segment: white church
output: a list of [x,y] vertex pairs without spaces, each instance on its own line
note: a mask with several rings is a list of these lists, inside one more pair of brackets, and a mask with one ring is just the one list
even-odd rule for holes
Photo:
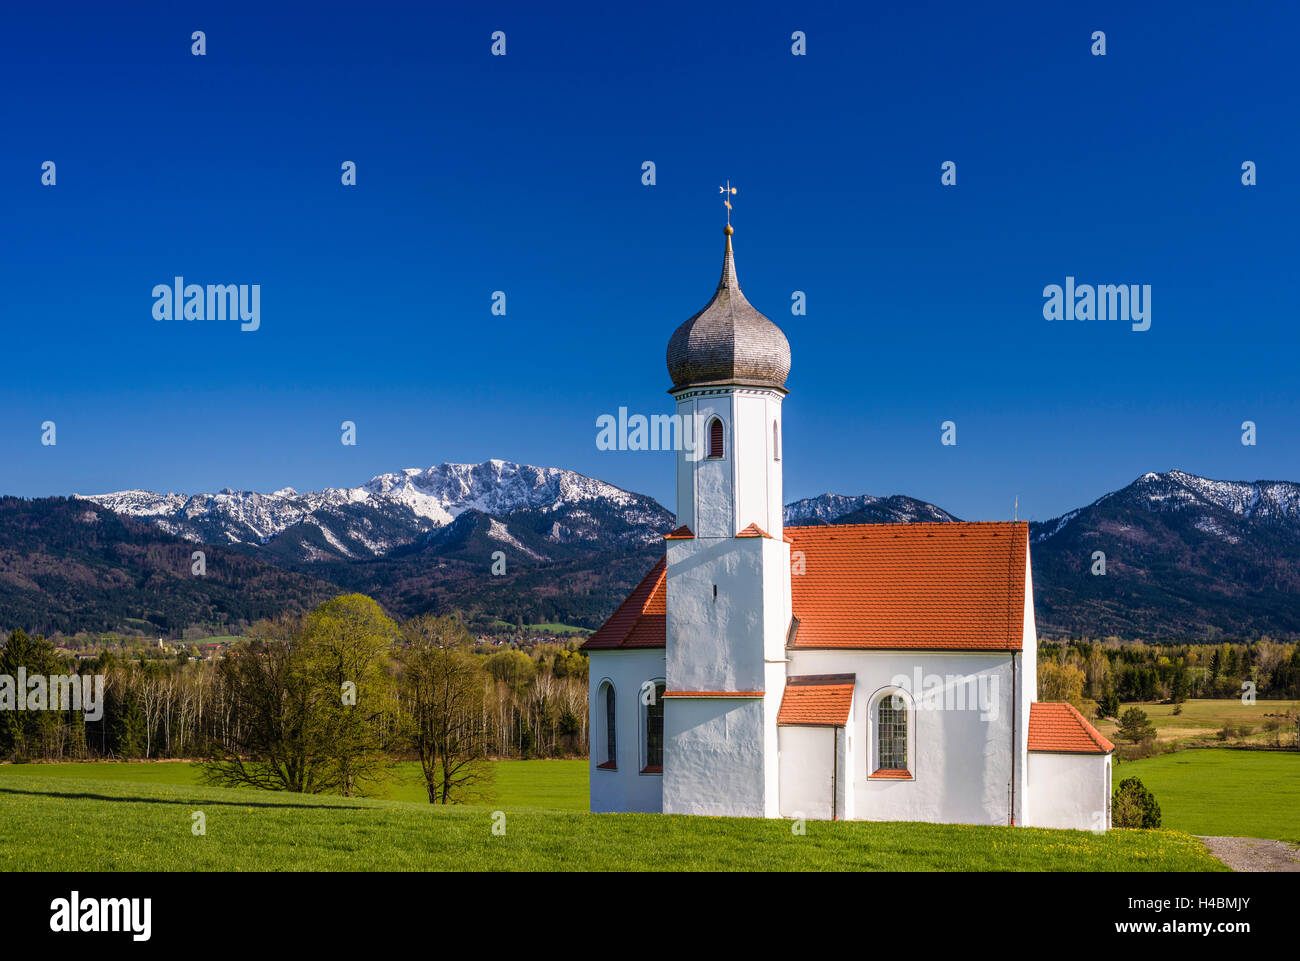
[[667,363],[680,420],[705,425],[698,449],[677,452],[677,527],[665,537],[665,554],[583,649],[590,655],[590,806],[595,813],[632,811],[721,816],[930,821],[1106,830],[1110,826],[1111,744],[1070,704],[1036,702],[1036,631],[1026,522],[812,526],[783,529],[782,410],[792,355],[783,332],[746,300],[737,281],[729,224],[721,278],[709,304],[679,327],[668,344]]

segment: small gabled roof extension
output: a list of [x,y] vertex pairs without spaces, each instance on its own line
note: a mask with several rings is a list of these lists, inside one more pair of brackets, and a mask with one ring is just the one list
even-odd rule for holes
[[855,674],[838,674],[834,675],[809,675],[788,677],[777,719],[778,725],[844,726],[848,722],[855,682]]
[[1028,750],[1034,752],[1094,754],[1110,754],[1114,749],[1114,744],[1104,737],[1070,703],[1044,702],[1033,702],[1030,706],[1030,719],[1028,735]]

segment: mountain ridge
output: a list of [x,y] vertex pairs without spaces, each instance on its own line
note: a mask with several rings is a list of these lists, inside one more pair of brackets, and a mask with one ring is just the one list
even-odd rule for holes
[[[183,544],[211,544],[301,577],[286,586],[286,601],[303,604],[325,584],[370,593],[398,615],[457,609],[480,610],[501,618],[599,625],[662,552],[661,536],[676,524],[672,514],[653,499],[571,471],[491,460],[478,465],[446,464],[376,475],[360,486],[302,493],[288,487],[266,494],[225,490],[210,494],[159,494],[135,489],[78,499]],[[1144,637],[1300,636],[1300,484],[1278,480],[1216,481],[1177,469],[1142,474],[1129,484],[1055,518],[1029,522],[1039,627],[1044,634]],[[956,522],[958,518],[935,505],[906,496],[827,494],[786,504],[786,524]],[[0,603],[0,624],[13,620],[15,609],[37,618],[41,601],[35,573],[58,563],[68,545],[55,538],[32,544],[30,556],[0,555],[0,584],[26,591],[18,608]],[[204,606],[191,593],[165,620]],[[489,572],[490,559],[499,555],[507,562],[503,577]],[[106,569],[85,576],[111,585],[119,577]],[[60,626],[75,618],[75,609],[58,606]],[[275,581],[269,569],[254,566],[263,584]],[[13,521],[31,538],[31,522]],[[168,591],[177,586],[165,578],[156,582]],[[100,552],[95,563],[107,564],[110,553]]]

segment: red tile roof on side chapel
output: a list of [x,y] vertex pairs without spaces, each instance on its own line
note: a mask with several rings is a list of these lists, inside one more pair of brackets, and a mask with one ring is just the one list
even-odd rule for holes
[[1028,750],[1034,752],[1063,753],[1108,754],[1114,750],[1114,744],[1102,735],[1069,703],[1035,702],[1030,704],[1030,721],[1028,735]]

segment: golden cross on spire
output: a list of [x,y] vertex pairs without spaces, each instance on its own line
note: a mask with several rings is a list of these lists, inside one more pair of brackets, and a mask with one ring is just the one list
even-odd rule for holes
[[724,204],[727,210],[727,226],[730,226],[730,213],[733,208],[729,198],[737,193],[737,189],[731,186],[728,178],[725,187],[719,187],[720,194],[724,195]]

